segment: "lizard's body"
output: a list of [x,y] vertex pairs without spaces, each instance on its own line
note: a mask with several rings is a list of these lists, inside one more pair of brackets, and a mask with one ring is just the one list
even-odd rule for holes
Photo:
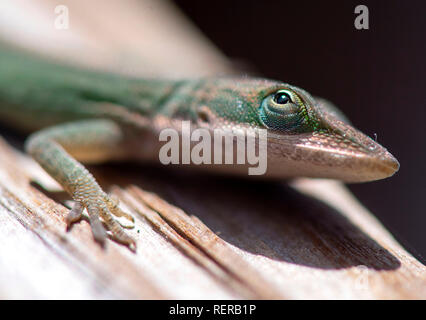
[[[182,121],[190,121],[193,128],[213,129],[268,129],[267,150],[268,161],[266,177],[285,178],[300,176],[334,178],[346,181],[368,181],[388,177],[398,170],[399,165],[395,158],[381,146],[348,124],[340,112],[327,102],[319,98],[315,99],[303,90],[284,83],[269,80],[245,78],[219,78],[175,81],[152,79],[132,79],[121,76],[104,74],[49,63],[10,51],[0,50],[0,121],[8,125],[27,132],[34,132],[27,141],[26,149],[42,167],[68,191],[76,203],[68,218],[69,223],[78,219],[85,207],[88,211],[95,239],[103,243],[106,234],[98,218],[100,215],[117,239],[126,244],[134,245],[133,240],[124,233],[111,214],[118,216],[124,215],[102,190],[87,170],[77,161],[97,163],[105,161],[127,159],[158,160],[158,153],[161,146],[158,136],[162,129],[173,127],[179,129]],[[231,166],[203,165],[208,169],[223,169],[241,175],[241,166]]]

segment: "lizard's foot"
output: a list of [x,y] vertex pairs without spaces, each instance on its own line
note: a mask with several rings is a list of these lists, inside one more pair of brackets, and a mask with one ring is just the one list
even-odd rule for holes
[[134,218],[120,209],[118,205],[118,201],[114,200],[103,192],[101,195],[87,200],[76,201],[73,207],[66,218],[68,229],[75,222],[81,219],[84,208],[86,208],[88,213],[92,232],[94,239],[102,246],[104,246],[107,235],[106,229],[110,231],[110,237],[114,240],[129,247],[132,251],[136,251],[136,243],[133,238],[127,235],[123,229],[124,228],[132,228],[132,226],[124,225],[116,221],[113,216],[125,218],[134,223]]
[[[136,249],[135,241],[125,233],[120,223],[115,220],[113,216],[126,218],[133,221],[132,217],[119,209],[118,204],[105,193],[87,169],[72,156],[73,153],[82,156],[82,154],[92,154],[91,162],[101,162],[114,158],[116,153],[127,151],[122,149],[125,137],[121,127],[111,120],[85,120],[67,124],[63,124],[45,129],[30,136],[25,145],[26,150],[55,180],[59,182],[76,203],[70,212],[66,220],[68,225],[80,219],[84,209],[87,209],[92,232],[95,240],[103,246],[107,235],[118,242],[126,245],[132,250]],[[109,235],[106,230],[110,231]]]

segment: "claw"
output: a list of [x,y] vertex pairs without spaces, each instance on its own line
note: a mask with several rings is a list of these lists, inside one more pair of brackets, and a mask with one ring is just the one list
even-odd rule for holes
[[134,222],[134,218],[120,209],[118,205],[118,201],[112,199],[106,194],[102,194],[87,201],[80,199],[80,201],[76,201],[66,217],[67,231],[73,223],[81,219],[84,208],[87,208],[91,228],[94,240],[103,247],[105,246],[105,242],[108,235],[106,229],[110,231],[110,238],[118,242],[127,246],[132,252],[136,252],[136,243],[134,239],[129,236],[124,232],[123,228],[133,228],[134,224],[132,225],[124,224],[113,217],[123,217],[130,221]]

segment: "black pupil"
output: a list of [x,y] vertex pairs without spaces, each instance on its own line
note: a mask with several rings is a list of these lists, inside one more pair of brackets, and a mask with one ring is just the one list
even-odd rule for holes
[[286,104],[290,102],[291,102],[290,96],[287,93],[283,92],[277,92],[274,97],[274,101],[278,104]]

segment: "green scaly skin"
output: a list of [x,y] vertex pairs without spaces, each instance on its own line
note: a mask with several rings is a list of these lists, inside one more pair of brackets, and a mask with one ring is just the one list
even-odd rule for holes
[[[158,161],[159,142],[158,135],[163,128],[174,127],[179,129],[181,121],[190,120],[193,126],[211,129],[230,129],[246,128],[268,130],[268,168],[265,177],[282,179],[301,176],[331,178],[355,182],[376,180],[390,176],[400,168],[397,160],[383,147],[351,126],[339,110],[325,100],[313,97],[302,89],[280,82],[262,79],[242,78],[217,78],[175,81],[154,79],[137,79],[89,71],[47,62],[19,53],[2,49],[0,53],[0,122],[31,134],[26,143],[26,150],[53,178],[59,182],[76,202],[68,217],[66,223],[70,224],[80,219],[83,209],[87,209],[95,240],[103,245],[106,235],[100,217],[117,240],[135,250],[136,242],[125,233],[113,216],[133,218],[120,210],[118,206],[102,189],[93,177],[81,163],[97,163],[116,160],[131,159]],[[225,171],[235,174],[248,173],[244,168],[209,165],[207,169]]]

